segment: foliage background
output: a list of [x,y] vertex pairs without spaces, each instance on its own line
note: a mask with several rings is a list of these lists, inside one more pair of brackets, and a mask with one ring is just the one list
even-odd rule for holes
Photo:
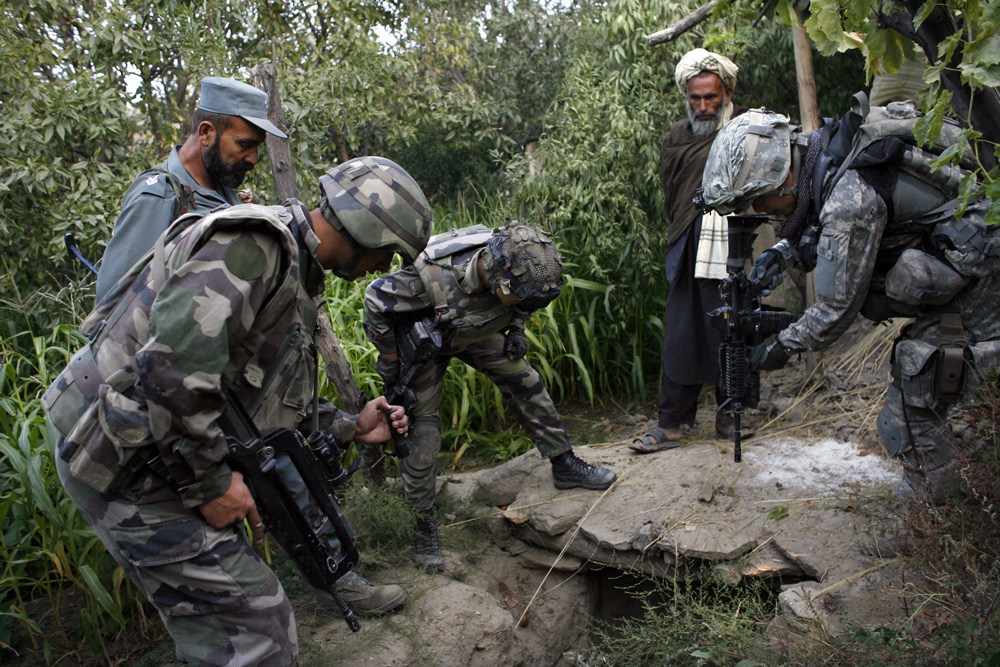
[[[71,3],[65,0],[8,0],[0,9],[0,230],[7,243],[0,262],[0,333],[4,397],[0,435],[0,508],[3,512],[4,597],[0,597],[0,642],[10,643],[15,628],[29,627],[26,601],[57,592],[67,580],[87,593],[93,615],[76,630],[100,647],[102,632],[120,626],[107,601],[132,595],[58,490],[37,398],[79,342],[70,331],[92,305],[92,279],[66,257],[61,237],[72,230],[87,257],[98,258],[111,232],[121,197],[134,175],[160,160],[186,136],[202,76],[217,75],[249,80],[249,69],[274,60],[302,199],[312,204],[315,177],[346,155],[381,154],[402,163],[423,186],[436,212],[436,230],[519,217],[552,230],[570,267],[569,287],[559,300],[531,321],[532,359],[557,399],[595,401],[625,397],[625,405],[642,406],[657,382],[665,289],[661,266],[668,223],[656,174],[661,138],[683,113],[683,100],[673,81],[673,65],[686,50],[701,45],[728,54],[742,67],[736,101],[798,114],[788,25],[749,2],[733,2],[700,27],[669,45],[649,47],[643,37],[685,16],[697,3],[666,0],[237,0]],[[455,366],[445,382],[445,448],[453,463],[469,455],[492,461],[520,454],[532,445],[512,427],[495,388],[473,372]],[[850,94],[866,85],[864,53],[857,50],[840,53],[821,40],[823,51],[814,53],[822,114],[839,117]],[[357,324],[362,286],[330,281],[328,291],[332,319],[365,391],[377,392],[372,353]],[[249,182],[267,200],[271,172],[266,154]],[[22,501],[43,494],[56,500],[45,516],[24,514]],[[60,555],[59,544],[81,544],[74,557]],[[86,562],[97,577],[80,576]],[[837,2],[811,3],[829,11]]]

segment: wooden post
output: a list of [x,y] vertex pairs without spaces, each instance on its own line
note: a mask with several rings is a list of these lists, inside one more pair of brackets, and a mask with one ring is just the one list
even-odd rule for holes
[[[359,413],[367,399],[360,392],[325,309],[320,309],[317,325],[319,329],[316,344],[325,362],[327,377],[337,390],[341,409],[353,414]],[[281,203],[290,198],[297,198],[298,193],[291,156],[289,139],[284,139],[268,134],[266,140],[274,179],[276,196]],[[252,78],[254,86],[268,93],[269,97],[268,119],[283,131],[287,131],[283,116],[280,95],[276,86],[276,69],[274,64],[266,63],[253,67]],[[368,462],[381,462],[381,453],[378,445],[359,446]],[[369,478],[376,484],[384,480],[384,466],[378,465],[371,468]]]
[[[276,196],[279,204],[290,198],[297,198],[297,189],[290,149],[290,140],[266,134],[266,143],[271,164]],[[279,129],[287,134],[287,127],[284,120],[281,99],[276,86],[276,68],[274,64],[266,63],[254,67],[252,71],[252,80],[255,87],[266,92],[269,97],[268,118]]]
[[[816,90],[810,40],[802,22],[800,10],[795,8],[795,23],[792,27],[793,35],[793,43],[801,120],[804,132],[812,132],[820,129],[820,118],[816,96]],[[805,304],[807,308],[817,301],[813,273],[806,275],[806,285]],[[822,358],[821,353],[809,351],[806,355],[806,375],[810,376]]]

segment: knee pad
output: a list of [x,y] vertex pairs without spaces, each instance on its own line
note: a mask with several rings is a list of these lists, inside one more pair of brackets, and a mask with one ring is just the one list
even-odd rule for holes
[[410,455],[401,462],[403,466],[416,476],[422,476],[421,472],[433,471],[441,444],[441,440],[438,415],[424,415],[413,418],[409,433]]

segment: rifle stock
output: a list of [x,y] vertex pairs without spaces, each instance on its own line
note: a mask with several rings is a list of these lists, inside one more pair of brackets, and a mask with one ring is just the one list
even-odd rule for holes
[[[352,526],[341,512],[335,492],[357,468],[357,463],[346,471],[341,464],[343,454],[333,435],[317,431],[305,439],[299,431],[278,428],[262,437],[236,398],[229,394],[227,411],[219,422],[227,436],[229,451],[227,462],[232,470],[242,473],[266,529],[288,553],[312,586],[330,593],[351,630],[357,633],[361,625],[336,588],[335,583],[358,563],[359,556]],[[277,458],[286,455],[300,475],[325,520],[315,522],[305,513],[278,471]],[[339,549],[330,545],[331,530],[339,540]]]

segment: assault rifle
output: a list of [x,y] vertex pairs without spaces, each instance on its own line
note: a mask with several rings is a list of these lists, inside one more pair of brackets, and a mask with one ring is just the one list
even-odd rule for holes
[[[430,318],[416,321],[407,329],[397,326],[395,338],[400,366],[399,372],[395,380],[384,387],[384,395],[390,405],[402,405],[409,416],[416,402],[411,385],[417,373],[442,347],[441,335]],[[409,455],[408,439],[399,434],[391,428],[396,456],[403,459]]]
[[[229,446],[227,462],[232,469],[242,474],[266,529],[288,553],[313,587],[329,593],[352,631],[359,631],[361,625],[336,588],[335,583],[357,564],[359,556],[352,526],[341,512],[335,492],[361,464],[360,458],[346,471],[341,463],[343,453],[334,436],[315,429],[306,439],[299,431],[281,428],[261,436],[252,420],[236,397],[227,391],[227,409],[219,421]],[[284,454],[288,456],[304,482],[314,503],[320,508],[325,520],[316,525],[299,506],[293,493],[278,474],[277,457]],[[331,530],[340,542],[339,549],[330,546]]]
[[768,220],[767,215],[731,215],[727,218],[729,246],[727,265],[728,277],[721,281],[720,289],[724,302],[723,306],[709,313],[714,325],[722,331],[722,341],[719,351],[720,388],[726,399],[717,411],[733,414],[735,423],[734,442],[734,462],[741,462],[741,415],[746,409],[758,407],[760,391],[760,373],[750,369],[750,361],[754,348],[765,338],[780,331],[796,320],[789,312],[762,309],[760,301],[760,285],[750,281],[745,272],[745,266],[752,257],[752,247],[758,226]]

